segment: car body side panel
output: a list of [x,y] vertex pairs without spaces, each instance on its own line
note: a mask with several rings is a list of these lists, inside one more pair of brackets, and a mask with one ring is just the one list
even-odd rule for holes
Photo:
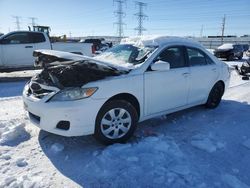
[[189,67],[184,67],[182,68],[178,68],[172,69],[165,71],[149,71],[144,74],[145,100],[144,104],[145,106],[145,115],[149,115],[176,108],[178,107],[187,105],[188,90],[189,90],[188,86],[189,80]]
[[106,101],[112,97],[118,94],[128,93],[129,94],[133,95],[138,101],[140,105],[140,111],[141,117],[145,115],[143,114],[144,108],[144,104],[143,99],[144,95],[143,80],[143,75],[122,75],[115,78],[109,78],[102,80],[97,81],[95,82],[91,82],[83,86],[84,88],[91,87],[97,87],[98,85],[98,91],[94,94],[93,94],[92,98],[97,100],[101,99],[105,99]]
[[190,81],[191,81],[189,94],[188,101],[189,104],[200,102],[206,100],[211,88],[212,88],[219,76],[220,70],[220,66],[214,64],[212,65],[198,66],[190,67],[191,72],[190,77]]

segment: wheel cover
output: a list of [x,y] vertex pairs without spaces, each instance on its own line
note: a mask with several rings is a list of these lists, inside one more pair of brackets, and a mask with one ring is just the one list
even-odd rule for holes
[[132,121],[130,113],[126,110],[122,108],[115,108],[110,110],[103,116],[103,117],[101,121],[101,130],[104,136],[109,138],[112,139],[117,139],[123,137],[130,129]]

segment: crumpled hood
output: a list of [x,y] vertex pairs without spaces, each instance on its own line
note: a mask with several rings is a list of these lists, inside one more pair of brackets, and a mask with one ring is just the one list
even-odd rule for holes
[[123,71],[129,71],[130,69],[126,67],[120,66],[116,64],[116,65],[113,64],[108,62],[100,61],[94,58],[82,55],[72,53],[68,52],[65,52],[53,50],[40,49],[42,50],[36,50],[33,52],[33,56],[37,58],[36,63],[35,61],[35,66],[42,67],[43,67],[44,63],[48,65],[48,64],[53,63],[53,65],[57,64],[55,63],[56,61],[58,65],[61,64],[68,64],[73,61],[80,61],[89,60],[86,62],[91,62],[96,64],[99,65],[110,67],[114,69],[120,70]]
[[118,76],[122,74],[125,74],[129,72],[128,70],[121,70],[101,62],[99,62],[91,58],[85,56],[64,52],[49,50],[37,50],[32,54],[37,58],[35,65],[43,68],[42,72],[34,77],[33,77],[31,81],[40,84],[57,87],[57,88],[62,89],[66,87],[80,87],[89,82],[103,79],[107,77],[114,76]]

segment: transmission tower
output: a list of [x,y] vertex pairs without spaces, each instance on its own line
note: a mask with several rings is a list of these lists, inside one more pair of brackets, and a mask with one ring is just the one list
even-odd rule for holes
[[29,17],[29,18],[31,21],[31,23],[30,23],[33,27],[37,25],[35,21],[36,20],[38,19],[34,17]]
[[145,3],[136,1],[135,3],[136,5],[139,9],[138,13],[135,14],[136,17],[137,15],[138,22],[138,26],[134,29],[138,31],[138,35],[140,36],[144,33],[142,32],[147,30],[143,27],[143,22],[147,16],[147,15],[143,13],[144,9],[142,8],[144,8],[148,5]]
[[19,30],[20,30],[20,21],[21,17],[19,16],[12,16],[15,20],[15,22],[14,22],[16,25],[16,29]]
[[122,37],[124,33],[123,31],[123,27],[125,24],[123,21],[124,16],[125,18],[125,14],[123,10],[123,5],[125,4],[126,0],[114,0],[114,3],[117,3],[117,9],[114,13],[117,18],[117,22],[113,23],[116,25],[117,25],[117,29],[118,35],[120,38]]
[[222,29],[221,42],[223,45],[224,37],[225,26],[226,20],[226,16],[225,14],[222,20]]
[[202,24],[200,32],[200,37],[203,37],[203,33],[204,27]]

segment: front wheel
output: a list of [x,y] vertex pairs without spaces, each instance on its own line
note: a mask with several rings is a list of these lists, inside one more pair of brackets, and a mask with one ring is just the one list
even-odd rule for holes
[[127,141],[133,134],[135,130],[138,117],[137,112],[133,106],[133,105],[126,101],[122,100],[114,100],[106,103],[100,110],[97,116],[95,127],[95,131],[94,136],[97,140],[104,144],[123,143]]
[[213,87],[210,92],[207,100],[206,104],[205,104],[207,108],[216,108],[219,104],[223,95],[224,91],[224,87],[222,83],[221,82],[217,82]]

